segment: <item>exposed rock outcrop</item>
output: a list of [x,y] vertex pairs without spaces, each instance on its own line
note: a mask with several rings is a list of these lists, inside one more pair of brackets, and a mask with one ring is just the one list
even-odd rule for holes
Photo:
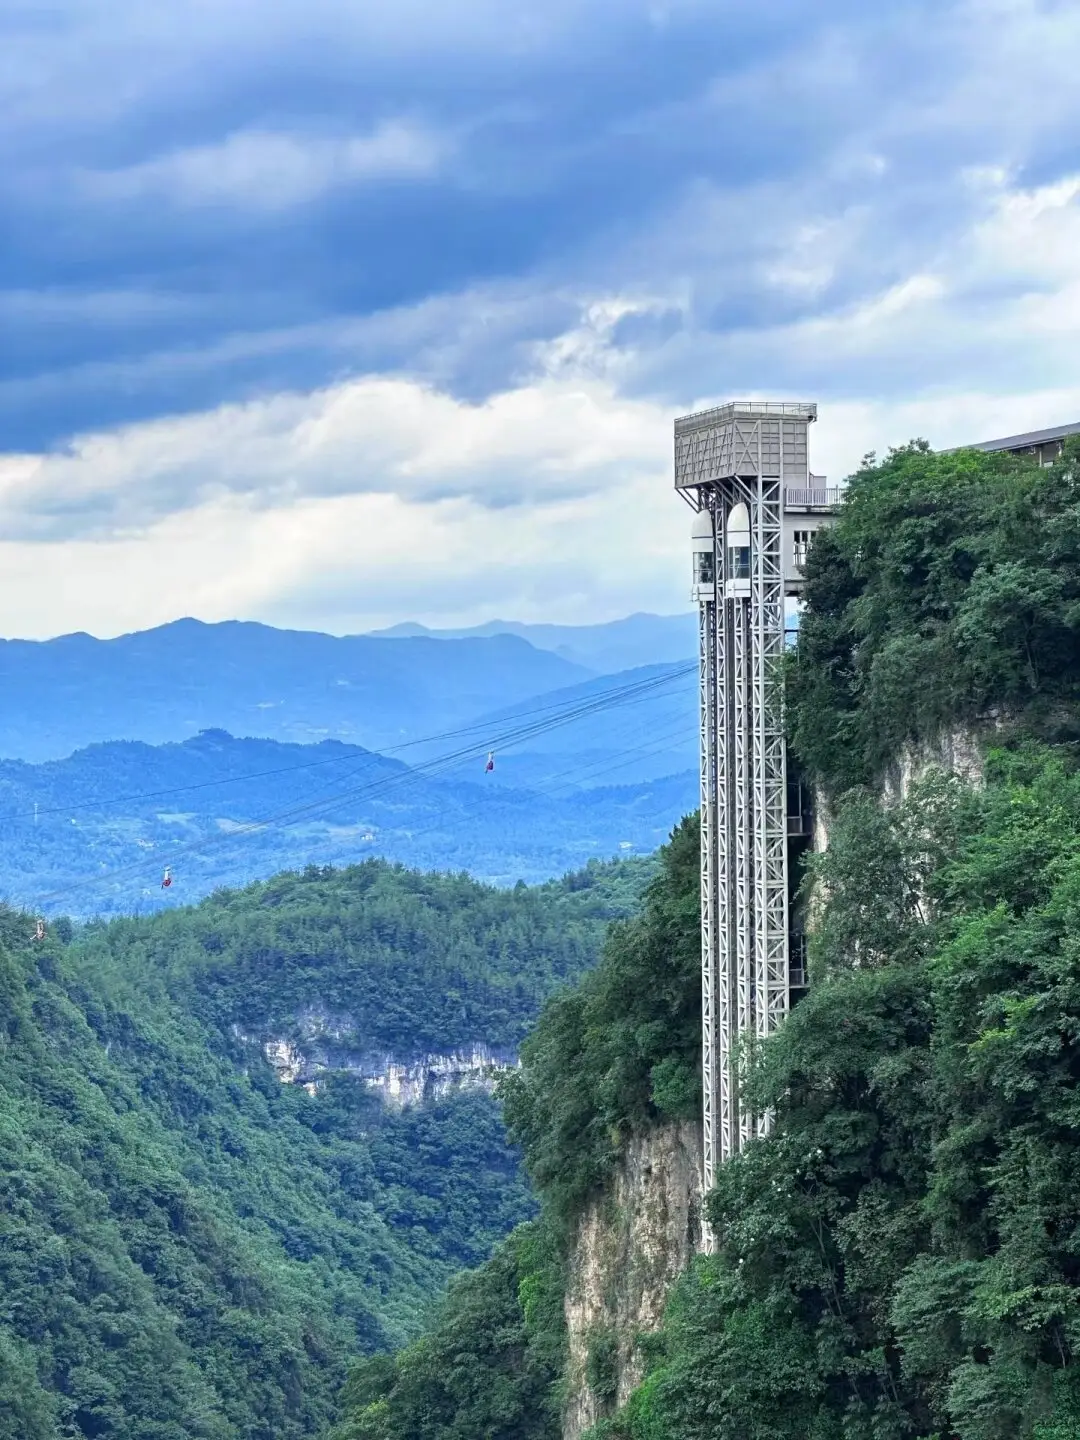
[[516,1053],[480,1042],[448,1052],[401,1057],[385,1051],[373,1051],[354,1042],[358,1027],[354,1017],[311,1006],[296,1016],[288,1034],[254,1035],[235,1029],[236,1038],[247,1044],[257,1044],[283,1083],[300,1084],[315,1093],[321,1077],[333,1072],[355,1074],[390,1107],[403,1108],[467,1089],[492,1090],[499,1075],[517,1064]]
[[983,732],[970,727],[955,727],[934,739],[904,746],[894,764],[889,767],[883,778],[883,793],[887,802],[896,802],[905,799],[913,787],[932,770],[938,770],[955,775],[969,784],[979,785],[984,774]]
[[658,1329],[671,1287],[699,1248],[702,1135],[698,1124],[686,1122],[660,1126],[630,1139],[608,1191],[589,1206],[580,1219],[570,1258],[565,1306],[569,1343],[563,1440],[576,1440],[595,1422],[625,1402],[645,1373],[640,1337]]

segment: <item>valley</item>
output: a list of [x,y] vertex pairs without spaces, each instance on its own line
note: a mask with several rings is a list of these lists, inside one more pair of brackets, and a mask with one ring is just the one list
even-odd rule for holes
[[[497,717],[475,733],[484,737],[466,757],[457,739],[442,742],[458,753],[449,763],[438,752],[427,760],[408,750],[412,763],[338,742],[307,746],[233,737],[217,729],[165,746],[120,741],[98,744],[51,763],[0,760],[0,897],[46,915],[140,913],[189,902],[225,885],[241,885],[279,871],[380,857],[423,868],[468,872],[496,884],[543,881],[596,859],[651,852],[664,840],[674,820],[694,804],[697,781],[671,728],[692,701],[692,677],[674,671],[674,683],[645,694],[640,703],[608,709],[499,750],[495,772],[484,774],[485,737],[523,728],[517,716]],[[597,702],[590,690],[582,707],[576,695],[552,697],[540,723]],[[159,884],[166,864],[176,882],[166,894]],[[653,733],[636,746],[632,727],[642,725]]]
[[[424,633],[401,637],[345,636],[279,629],[250,622],[205,623],[189,619],[107,640],[77,633],[46,641],[0,640],[0,756],[37,762],[61,758],[90,744],[126,739],[154,745],[183,741],[205,729],[220,728],[239,736],[306,744],[332,739],[381,751],[457,729],[549,693],[596,678],[657,663],[672,664],[694,657],[694,630],[685,617],[640,616],[611,626],[589,627],[588,666],[506,631],[440,639]],[[554,627],[561,643],[576,627]]]
[[[30,916],[0,909],[0,1125],[4,1138],[0,1188],[0,1436],[47,1440],[56,1435],[309,1438],[333,1418],[350,1356],[398,1346],[418,1332],[428,1308],[453,1273],[477,1262],[535,1207],[491,1094],[493,1078],[509,1069],[544,998],[594,965],[607,921],[631,911],[649,870],[646,861],[599,866],[544,887],[496,891],[466,878],[415,874],[375,861],[350,869],[285,876],[160,916],[73,928],[58,922],[43,945],[32,942]],[[306,1057],[292,1070],[281,1056]]]

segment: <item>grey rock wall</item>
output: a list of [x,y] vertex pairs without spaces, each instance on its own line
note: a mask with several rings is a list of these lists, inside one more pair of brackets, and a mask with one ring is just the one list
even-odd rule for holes
[[283,1083],[300,1084],[315,1094],[321,1078],[331,1072],[356,1075],[390,1107],[404,1108],[470,1088],[492,1092],[499,1075],[517,1065],[517,1055],[508,1049],[494,1048],[481,1041],[448,1053],[434,1053],[408,1057],[359,1049],[349,1041],[358,1029],[354,1017],[313,1007],[301,1012],[290,1025],[288,1034],[253,1035],[235,1030],[238,1041],[258,1046]]
[[[658,1329],[672,1285],[699,1249],[702,1134],[699,1124],[684,1122],[664,1125],[631,1138],[607,1194],[597,1198],[581,1216],[570,1258],[565,1308],[569,1337],[569,1356],[562,1440],[577,1440],[592,1424],[624,1403],[645,1374],[640,1337]],[[590,1363],[590,1351],[604,1363]],[[600,1370],[600,1394],[593,1384]]]

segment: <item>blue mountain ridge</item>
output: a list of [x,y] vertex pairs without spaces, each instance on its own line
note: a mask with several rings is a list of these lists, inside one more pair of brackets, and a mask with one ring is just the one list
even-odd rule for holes
[[300,743],[333,738],[379,750],[463,722],[481,713],[589,678],[590,670],[509,634],[461,639],[451,644],[422,636],[395,640],[283,630],[251,622],[206,623],[188,619],[104,641],[81,633],[44,641],[0,640],[0,755],[35,761],[54,760],[97,741],[128,739],[154,744],[183,740],[208,727]]
[[511,634],[527,641],[537,648],[547,650],[602,674],[609,674],[650,664],[680,661],[696,654],[698,639],[697,613],[689,612],[673,615],[635,614],[613,621],[589,625],[563,625],[495,620],[477,626],[462,628],[431,628],[415,622],[406,622],[371,634],[385,638],[422,637],[445,640]]

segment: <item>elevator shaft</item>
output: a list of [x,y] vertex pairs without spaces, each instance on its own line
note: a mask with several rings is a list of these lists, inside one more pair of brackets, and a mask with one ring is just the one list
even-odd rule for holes
[[[693,531],[694,595],[699,605],[700,685],[702,1039],[705,1192],[712,1188],[718,1166],[770,1128],[770,1115],[754,1112],[739,1086],[757,1046],[783,1022],[791,1004],[788,784],[783,709],[785,601],[802,592],[802,570],[814,531],[831,521],[840,494],[809,473],[807,435],[817,407],[787,402],[737,402],[675,421],[675,485],[696,511]],[[805,841],[801,810],[798,834]]]

